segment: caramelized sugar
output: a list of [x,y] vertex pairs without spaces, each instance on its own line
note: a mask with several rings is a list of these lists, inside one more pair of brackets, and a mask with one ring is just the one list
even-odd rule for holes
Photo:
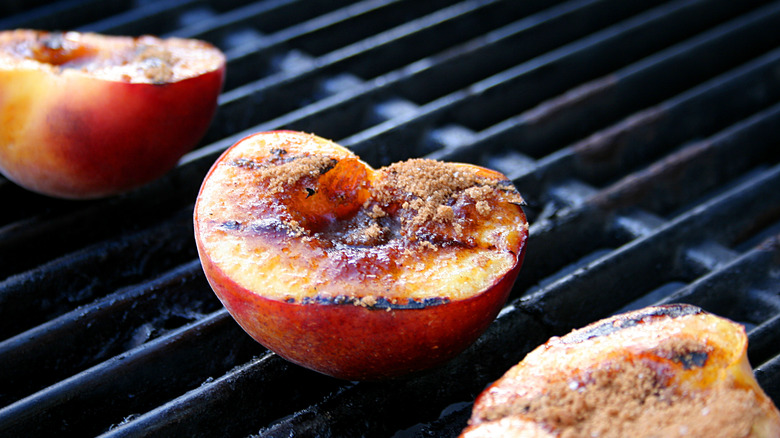
[[[437,283],[444,283],[447,291],[460,287],[456,282],[469,281],[475,284],[489,284],[513,266],[527,226],[519,204],[523,200],[510,183],[493,172],[479,174],[474,167],[426,160],[412,160],[373,171],[355,157],[297,152],[291,148],[274,147],[262,158],[239,154],[229,156],[210,179],[222,180],[223,190],[219,190],[219,208],[209,210],[210,222],[219,233],[214,239],[227,239],[233,236],[250,258],[272,258],[279,269],[301,272],[293,281],[307,289],[303,296],[342,296],[403,301],[413,296],[428,298],[437,292]],[[298,301],[303,297],[290,293],[284,299]]]
[[[778,424],[777,411],[755,381],[745,354],[747,339],[742,326],[691,307],[696,313],[690,312],[675,316],[650,308],[608,318],[559,338],[555,337],[529,354],[477,398],[470,422],[471,427],[461,437],[483,436],[476,432],[484,426],[486,431],[508,419],[540,425],[552,435],[570,437],[641,437],[674,436],[721,437],[776,436],[776,432],[764,436],[760,431]],[[493,430],[512,435],[513,429]],[[601,330],[614,324],[617,330]]]
[[150,83],[159,84],[177,81],[215,70],[224,64],[224,56],[212,46],[202,41],[171,38],[165,40],[150,36],[143,36],[136,38],[73,32],[51,32],[28,30],[0,31],[0,69],[18,68],[20,64],[33,65],[56,73],[69,72],[83,72],[100,79],[136,83]]
[[231,164],[255,174],[253,183],[264,195],[253,214],[264,217],[278,216],[284,225],[273,230],[286,229],[290,236],[315,239],[321,247],[342,250],[348,247],[354,249],[386,246],[391,251],[405,251],[417,246],[435,250],[448,247],[469,248],[477,246],[475,237],[482,225],[481,219],[493,210],[497,190],[503,202],[523,202],[513,186],[504,181],[498,182],[431,160],[412,160],[379,170],[373,184],[369,185],[366,167],[356,159],[350,158],[339,160],[328,156],[292,155],[277,150],[275,156],[261,163],[247,160],[234,160]]
[[27,44],[20,45],[17,49],[23,52],[26,57],[33,59],[39,62],[59,66],[67,66],[86,62],[97,53],[97,49],[67,38],[61,33],[46,33],[41,35],[33,41],[27,41]]

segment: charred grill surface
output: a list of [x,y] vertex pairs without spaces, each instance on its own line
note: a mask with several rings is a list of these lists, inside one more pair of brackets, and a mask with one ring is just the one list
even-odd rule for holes
[[[6,2],[0,9],[0,29],[31,28],[203,38],[223,49],[228,59],[226,83],[215,118],[203,142],[164,178],[136,191],[105,200],[62,201],[31,194],[0,178],[0,368],[0,436],[27,436],[58,433],[119,437],[161,434],[184,436],[456,436],[464,427],[476,395],[543,341],[613,314],[654,304],[687,303],[747,325],[750,345],[748,354],[760,384],[777,404],[780,397],[780,133],[780,1],[640,1],[594,0],[546,1],[278,0],[46,1]],[[375,168],[416,156],[468,162],[496,169],[510,177],[526,200],[531,229],[525,262],[507,307],[474,345],[446,366],[388,383],[339,381],[289,364],[251,340],[232,320],[211,291],[197,261],[191,221],[194,199],[206,172],[223,150],[251,132],[291,128],[315,133],[351,148]]]

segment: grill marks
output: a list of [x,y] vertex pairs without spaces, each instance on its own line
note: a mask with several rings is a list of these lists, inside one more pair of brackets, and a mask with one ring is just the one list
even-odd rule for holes
[[[744,436],[751,431],[751,423],[756,416],[754,403],[743,390],[716,388],[711,397],[701,394],[679,394],[669,386],[671,376],[665,374],[663,369],[651,363],[639,360],[634,363],[626,363],[588,373],[579,380],[551,384],[546,395],[515,407],[510,411],[517,417],[544,424],[547,428],[576,436],[596,436],[609,437],[639,436],[649,428],[663,435],[672,435],[679,431],[679,424],[688,424],[690,433],[696,436]],[[700,423],[694,420],[702,416],[702,412],[708,413]]]
[[652,324],[654,320],[658,320],[666,318],[676,318],[681,316],[698,314],[703,313],[701,309],[695,306],[679,304],[669,304],[671,305],[653,307],[643,312],[635,312],[618,319],[587,327],[586,329],[580,330],[565,337],[561,342],[565,344],[575,344],[583,342],[596,337],[608,336],[621,330],[643,324]]
[[265,287],[273,299],[301,302],[306,297],[343,302],[342,297],[357,297],[349,303],[373,307],[380,298],[399,307],[422,304],[427,296],[438,295],[453,301],[464,299],[492,284],[517,261],[514,253],[527,235],[521,209],[522,198],[502,174],[475,166],[424,160],[411,160],[374,171],[347,150],[321,138],[293,132],[269,132],[250,137],[228,151],[210,173],[208,183],[203,186],[195,216],[202,250],[213,256],[216,264],[245,288],[258,291]]
[[[751,376],[744,371],[746,338],[743,328],[732,322],[702,311],[698,307],[677,305],[638,311],[611,317],[559,338],[554,337],[530,353],[478,397],[469,424],[474,431],[490,428],[508,420],[536,423],[556,436],[601,436],[606,437],[674,435],[682,425],[694,436],[747,436],[753,426],[760,430],[765,422],[780,428],[777,410],[769,404]],[[588,337],[594,330],[611,324],[620,328],[606,335]]]
[[697,351],[685,351],[678,354],[671,358],[675,363],[681,363],[686,370],[690,369],[694,367],[701,367],[705,366],[709,355],[707,352]]
[[[376,310],[405,309],[422,309],[428,307],[445,304],[450,302],[449,298],[436,297],[423,299],[409,299],[405,302],[391,301],[383,297],[370,297],[359,298],[340,295],[331,297],[325,296],[306,297],[300,301],[303,304],[309,304],[314,303],[322,305],[339,305],[348,304],[361,306]],[[287,302],[296,302],[293,300]]]
[[259,162],[243,156],[230,161],[229,165],[246,171],[252,186],[249,190],[258,190],[258,196],[239,192],[231,202],[248,207],[243,208],[251,217],[264,216],[258,220],[224,220],[216,227],[224,231],[273,235],[280,239],[286,234],[290,237],[305,237],[328,249],[342,252],[345,248],[364,249],[387,245],[401,250],[417,243],[433,249],[450,247],[473,248],[479,245],[468,237],[479,224],[477,218],[488,218],[499,193],[501,201],[521,205],[524,201],[509,180],[494,181],[464,168],[431,160],[413,159],[383,168],[369,178],[363,165],[353,158],[337,159],[332,157],[291,154],[283,149],[272,149],[270,158]]
[[325,174],[336,166],[338,162],[335,158],[318,156],[287,156],[283,149],[273,149],[272,154],[280,158],[261,163],[245,158],[239,158],[229,164],[240,168],[258,171],[258,175],[264,184],[266,189],[272,194],[279,194],[283,192],[289,187],[298,185],[302,179],[309,197],[316,193],[311,187],[316,184],[315,179]]

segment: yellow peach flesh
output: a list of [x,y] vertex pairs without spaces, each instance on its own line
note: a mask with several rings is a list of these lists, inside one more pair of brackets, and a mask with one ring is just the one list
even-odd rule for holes
[[[253,187],[251,172],[236,166],[221,165],[213,169],[199,196],[198,209],[202,250],[229,277],[248,290],[260,293],[265,297],[299,302],[305,298],[345,296],[358,299],[382,297],[391,301],[404,302],[408,299],[421,300],[430,297],[446,297],[451,300],[465,299],[488,288],[516,264],[518,249],[527,226],[517,213],[519,209],[496,195],[494,214],[481,216],[469,236],[476,242],[469,249],[462,246],[441,247],[429,250],[391,242],[380,248],[350,248],[339,251],[326,251],[329,244],[318,237],[291,239],[253,234],[251,238],[224,227],[225,223],[241,223],[251,227],[259,220],[268,223],[266,218],[252,217],[252,196],[245,193],[246,187]],[[239,148],[230,149],[220,160],[224,163],[253,159],[267,155],[269,150],[275,148],[293,149],[296,135],[281,132],[261,138],[246,139]],[[329,156],[340,159],[352,156],[349,152],[332,143],[317,139]],[[474,172],[469,166],[461,166],[461,172]]]
[[19,185],[40,193],[65,198],[94,198],[122,192],[151,181],[173,167],[181,156],[193,147],[206,130],[214,112],[224,76],[225,58],[217,49],[200,41],[146,37],[135,38],[73,33],[57,34],[27,30],[0,32],[0,123],[0,172]]

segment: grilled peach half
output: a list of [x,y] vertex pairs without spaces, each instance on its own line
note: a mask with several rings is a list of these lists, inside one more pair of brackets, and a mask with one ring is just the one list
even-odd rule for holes
[[263,345],[292,362],[341,379],[357,380],[389,378],[440,365],[461,352],[486,329],[506,300],[524,258],[528,229],[519,193],[501,173],[472,165],[414,159],[375,170],[344,147],[317,136],[289,131],[257,133],[236,143],[217,160],[203,182],[194,211],[195,236],[204,271],[217,296],[242,328]]
[[555,337],[529,354],[477,397],[471,419],[461,438],[504,436],[540,437],[655,437],[666,436],[767,438],[780,436],[780,413],[758,384],[747,358],[747,338],[743,326],[706,312],[695,306],[679,304],[646,308],[602,320],[559,338]]
[[179,159],[201,139],[212,119],[225,75],[225,57],[220,51],[206,42],[176,38],[164,39],[148,36],[135,38],[73,32],[57,33],[30,30],[0,31],[0,170],[6,177],[29,190],[56,197],[79,199],[109,196],[135,188],[156,179],[175,166]]

